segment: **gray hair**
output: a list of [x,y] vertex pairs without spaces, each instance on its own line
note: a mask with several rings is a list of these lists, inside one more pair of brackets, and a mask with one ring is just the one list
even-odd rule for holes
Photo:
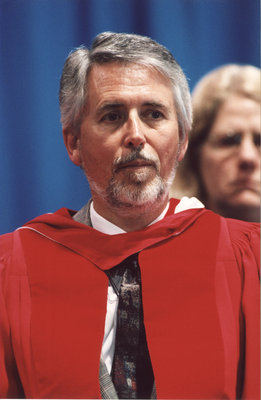
[[65,63],[60,83],[60,91],[59,96],[61,115],[61,121],[63,128],[71,128],[76,129],[80,125],[87,96],[88,87],[87,82],[88,75],[93,65],[116,62],[121,63],[133,63],[143,65],[149,68],[154,68],[169,79],[172,87],[179,126],[180,136],[183,139],[191,128],[192,122],[192,112],[191,99],[188,84],[185,76],[181,68],[172,55],[165,47],[147,37],[134,34],[104,32],[98,35],[94,40],[90,50],[83,46],[80,47],[70,53]]

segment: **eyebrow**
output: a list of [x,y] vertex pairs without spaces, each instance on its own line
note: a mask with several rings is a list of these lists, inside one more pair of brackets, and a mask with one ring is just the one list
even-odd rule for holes
[[124,105],[123,103],[115,102],[107,102],[109,103],[105,103],[98,108],[96,113],[97,115],[101,115],[103,112],[108,111],[115,109],[117,109],[123,107]]
[[166,108],[166,105],[162,104],[163,103],[153,102],[146,102],[142,104],[145,106],[151,106],[157,108],[157,107],[160,108]]
[[168,112],[169,108],[169,107],[164,104],[156,102],[147,102],[143,103],[143,106],[155,108],[158,108],[165,111],[166,112]]
[[[120,108],[125,106],[125,104],[120,102],[106,102],[97,109],[97,115],[99,115],[103,113],[104,112]],[[147,102],[149,101],[142,103],[142,107],[147,107],[158,108],[163,110],[168,111],[168,107],[165,105],[161,103],[152,101],[153,102]]]

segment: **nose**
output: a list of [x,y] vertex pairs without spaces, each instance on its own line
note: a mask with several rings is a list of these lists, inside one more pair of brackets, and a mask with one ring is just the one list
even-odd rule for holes
[[252,138],[253,137],[245,137],[242,141],[240,145],[239,152],[239,166],[241,170],[252,170],[256,168],[256,167],[260,162],[260,158],[259,149],[255,144]]
[[124,133],[124,146],[130,148],[143,148],[144,145],[146,141],[144,131],[145,128],[138,114],[139,113],[134,112],[129,115],[124,127],[125,132]]

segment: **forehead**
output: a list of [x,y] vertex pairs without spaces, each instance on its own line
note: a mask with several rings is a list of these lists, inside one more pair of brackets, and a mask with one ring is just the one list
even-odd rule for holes
[[230,128],[241,128],[248,127],[249,129],[253,129],[260,126],[260,104],[254,100],[240,95],[232,95],[222,104],[219,110],[214,123],[212,130],[223,128],[225,129]]
[[159,99],[163,100],[171,106],[174,106],[172,86],[170,80],[154,68],[150,68],[142,65],[131,63],[107,63],[109,64],[95,65],[93,66],[88,76],[88,102],[91,103],[99,98],[114,99],[121,98],[127,101],[132,98],[153,97],[155,101]]

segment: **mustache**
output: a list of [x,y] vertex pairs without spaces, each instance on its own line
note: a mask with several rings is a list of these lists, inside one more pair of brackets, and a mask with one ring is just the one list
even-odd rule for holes
[[116,158],[114,162],[114,169],[116,170],[124,165],[137,160],[142,160],[149,163],[158,171],[159,169],[159,162],[158,158],[149,154],[143,150],[140,151],[139,149],[135,149],[130,152],[130,153],[120,157]]

